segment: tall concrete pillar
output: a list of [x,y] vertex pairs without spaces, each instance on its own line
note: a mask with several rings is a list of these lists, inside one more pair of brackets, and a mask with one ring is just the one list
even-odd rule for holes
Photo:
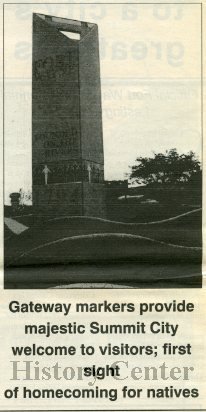
[[33,14],[33,50],[32,73],[32,166],[33,188],[33,204],[37,212],[41,213],[59,215],[81,215],[104,216],[104,167],[100,75],[98,28],[96,24],[37,14]]

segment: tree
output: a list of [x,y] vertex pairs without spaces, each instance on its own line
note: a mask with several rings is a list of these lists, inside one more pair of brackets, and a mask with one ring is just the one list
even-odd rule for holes
[[137,164],[131,167],[131,171],[130,178],[134,180],[135,182],[148,185],[181,185],[191,184],[200,180],[201,182],[201,170],[200,163],[197,158],[193,150],[186,154],[179,154],[175,148],[170,150],[163,153],[154,153],[154,157],[138,157],[136,160]]

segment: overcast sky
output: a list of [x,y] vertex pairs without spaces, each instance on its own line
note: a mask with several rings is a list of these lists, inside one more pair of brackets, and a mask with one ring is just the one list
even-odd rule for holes
[[99,28],[102,95],[104,151],[105,157],[105,179],[123,179],[138,155],[149,156],[154,152],[163,151],[175,147],[182,153],[192,150],[201,156],[200,79],[201,56],[200,49],[200,4],[134,5],[95,5],[61,4],[37,5],[6,4],[5,9],[5,195],[7,202],[9,193],[23,188],[26,190],[31,189],[31,79],[32,57],[32,13],[36,12],[97,23]]

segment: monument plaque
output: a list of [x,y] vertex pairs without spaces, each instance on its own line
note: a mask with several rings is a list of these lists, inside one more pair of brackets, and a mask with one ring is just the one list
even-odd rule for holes
[[[96,24],[66,19],[39,14],[33,14],[33,59],[32,82],[32,167],[33,189],[33,204],[37,211],[41,213],[100,216],[104,215],[104,166],[102,124],[100,74],[98,34],[98,28]],[[76,34],[77,38],[73,38],[72,33]]]

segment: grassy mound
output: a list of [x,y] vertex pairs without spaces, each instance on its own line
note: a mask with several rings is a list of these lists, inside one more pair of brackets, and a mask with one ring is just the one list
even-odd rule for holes
[[174,262],[200,262],[201,254],[199,250],[188,248],[172,246],[163,243],[139,236],[122,233],[112,233],[100,234],[94,234],[68,237],[61,239],[33,248],[14,259],[14,265],[36,265],[60,263],[65,264],[73,262],[100,262],[105,261],[109,262],[116,261],[135,261],[143,263],[151,262],[154,264],[161,262],[167,262],[167,264]]
[[[45,220],[45,218],[32,219],[32,226],[26,231],[17,236],[5,239],[5,264],[9,265],[24,264],[43,263],[75,261],[80,261],[80,259],[91,261],[97,257],[103,259],[127,259],[131,258],[146,259],[146,256],[151,256],[151,259],[169,259],[171,254],[176,259],[179,252],[174,255],[171,250],[171,246],[163,245],[144,239],[136,238],[134,236],[140,236],[169,244],[174,244],[179,246],[196,247],[201,246],[201,211],[184,216],[172,221],[150,225],[118,223],[106,221],[94,218],[78,217],[64,217],[56,219]],[[49,243],[58,241],[60,241],[52,246],[42,246]],[[27,258],[18,260],[20,255],[27,254]],[[200,251],[195,251],[195,256],[200,255]],[[185,249],[180,249],[185,251],[180,253],[188,255]],[[95,236],[85,237],[85,236],[95,234],[100,236]],[[36,248],[41,248],[36,252],[31,251]],[[68,239],[63,242],[59,240],[64,238]],[[87,254],[84,255],[85,251],[81,249],[87,249]],[[35,254],[35,259],[32,258],[34,252]],[[95,241],[98,244],[97,251]],[[189,254],[193,258],[193,253]],[[75,239],[68,240],[73,237]],[[54,252],[57,248],[58,252]],[[110,249],[112,249],[112,256]]]

